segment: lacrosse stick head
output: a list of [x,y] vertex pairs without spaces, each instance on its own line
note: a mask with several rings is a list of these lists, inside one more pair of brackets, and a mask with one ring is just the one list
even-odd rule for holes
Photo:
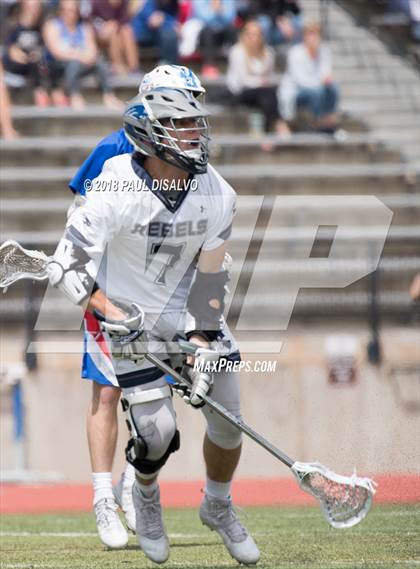
[[18,243],[12,240],[8,240],[4,244],[0,246],[0,288],[6,288],[15,282],[21,279],[42,280],[48,278],[45,269],[48,262],[48,257],[43,253],[39,251],[28,250],[24,248]]
[[295,462],[291,468],[302,489],[310,493],[320,501],[323,513],[327,521],[332,527],[341,529],[351,527],[362,521],[369,511],[372,503],[372,499],[377,484],[372,479],[358,477],[355,472],[351,477],[338,475],[319,463],[309,463]]

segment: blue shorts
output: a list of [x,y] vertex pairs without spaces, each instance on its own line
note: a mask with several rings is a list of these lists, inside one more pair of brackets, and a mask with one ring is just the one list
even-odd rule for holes
[[84,322],[85,327],[84,338],[84,351],[82,363],[82,378],[94,381],[100,384],[118,387],[118,383],[113,366],[111,357],[106,340],[103,335],[97,320],[92,314],[86,312]]

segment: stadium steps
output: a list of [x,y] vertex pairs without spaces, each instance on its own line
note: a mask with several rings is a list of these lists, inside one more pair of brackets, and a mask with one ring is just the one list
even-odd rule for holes
[[[304,248],[313,237],[313,227],[287,225],[273,228],[266,234],[263,228],[257,226],[253,231],[250,245],[250,228],[237,225],[232,233],[229,249],[233,257],[243,252],[245,246],[251,257],[255,258],[259,247],[259,241],[264,238],[264,245],[271,254],[273,259],[289,259],[293,254],[307,256],[307,252]],[[398,225],[392,224],[387,234],[382,256],[392,256],[399,255],[403,257],[412,256],[418,254],[418,245],[420,237],[420,228],[416,225]],[[383,226],[368,225],[362,226],[360,224],[343,228],[341,236],[347,240],[341,244],[342,249],[346,251],[349,257],[368,254],[371,248],[383,234]],[[63,233],[63,229],[45,230],[31,230],[26,226],[23,230],[8,230],[6,235],[1,235],[3,241],[7,239],[12,239],[31,249],[42,249],[48,254],[52,253]],[[315,242],[320,251],[328,250],[333,239],[332,235],[320,236]]]
[[[272,263],[258,263],[258,273],[264,277],[264,283],[258,295],[249,292],[246,298],[251,318],[275,330],[282,304],[287,300],[283,292],[279,291],[279,278],[285,286],[285,279],[290,279],[292,289],[296,279],[304,278],[316,283],[330,273],[345,275],[347,270],[366,270],[365,265],[351,258],[344,259],[337,264],[324,262],[324,266],[315,267],[305,262],[279,257],[282,263],[278,263],[275,277],[273,276]],[[324,316],[357,316],[367,317],[369,306],[369,277],[364,277],[345,289],[335,288],[324,289],[312,288],[301,289],[293,312],[294,316],[309,318]],[[382,289],[378,299],[380,307],[398,319],[410,317],[411,304],[407,290],[412,277],[420,267],[420,256],[403,257],[383,257],[379,263],[377,276]],[[0,298],[0,316],[6,321],[20,321],[23,313],[31,310],[35,315],[41,306],[46,288],[46,282],[34,283],[31,289],[31,305],[28,301],[28,283],[20,282],[11,287],[6,297]],[[248,261],[242,266],[235,262],[232,268],[232,282],[237,284],[230,310],[229,316],[237,317],[244,303],[246,288],[243,284],[249,281],[255,269],[252,263]],[[58,313],[55,301],[47,299],[43,305],[49,321],[58,325],[66,315],[74,314],[69,304],[62,304]],[[241,277],[238,283],[239,273]]]
[[[107,135],[111,131],[122,127],[121,112],[107,109],[99,105],[89,105],[85,109],[77,111],[69,108],[52,108],[38,109],[33,106],[14,106],[12,113],[14,124],[18,131],[24,136],[77,136],[87,135],[101,137]],[[212,131],[219,134],[247,133],[249,128],[249,113],[241,107],[223,107],[219,105],[208,105],[212,115]],[[342,128],[351,131],[363,132],[366,128],[362,121],[350,116],[343,116]]]
[[[2,224],[2,232],[5,238],[18,231],[22,232],[55,231],[59,234],[63,229],[66,218],[66,212],[72,200],[70,194],[63,198],[41,198],[27,199],[23,201],[19,198],[3,199],[0,205]],[[408,225],[415,226],[420,217],[420,200],[418,196],[407,194],[397,194],[393,195],[380,195],[376,197],[393,212],[392,226],[404,227]],[[271,214],[276,196],[266,196],[263,201],[260,196],[240,198],[239,211],[235,221],[235,226],[245,228],[254,227],[257,211],[266,218]],[[297,200],[293,202],[293,196],[287,199],[290,206],[286,206],[283,195],[281,211],[276,213],[276,223],[277,227],[298,226],[302,223],[301,205]],[[327,204],[322,204],[323,211],[328,206],[334,211],[344,208],[349,215],[353,215],[362,223],[364,219],[367,226],[371,223],[369,213],[358,207],[344,195],[330,197]],[[307,196],[305,203],[305,208],[319,208],[318,196]],[[20,234],[21,238],[26,239],[25,234]]]
[[[342,82],[343,106],[356,100],[372,102],[376,106],[371,113],[362,113],[361,115],[369,126],[373,135],[383,138],[385,142],[389,142],[389,130],[400,132],[402,128],[406,134],[411,133],[413,138],[418,138],[419,132],[420,92],[420,77],[418,72],[403,58],[390,52],[387,46],[367,29],[358,25],[350,14],[335,3],[330,2],[329,16],[331,44],[334,60],[334,69]],[[418,154],[412,144],[402,142],[397,146],[403,154],[406,161],[415,164],[419,163]],[[303,8],[306,14],[319,14],[320,2],[316,0],[302,0]],[[401,106],[390,113],[390,103]],[[413,113],[409,119],[405,109],[410,109]]]
[[[395,212],[380,264],[380,304],[393,319],[410,313],[410,303],[407,291],[410,280],[418,268],[418,203],[415,194],[420,169],[412,166],[418,142],[414,117],[419,108],[418,77],[399,57],[389,54],[379,41],[363,28],[358,28],[343,10],[333,5],[331,16],[333,26],[332,43],[335,74],[341,85],[343,109],[348,113],[342,126],[351,133],[343,139],[298,135],[280,145],[277,151],[270,154],[259,153],[259,140],[248,137],[248,113],[237,107],[213,106],[213,160],[239,193],[265,195],[260,221],[267,218],[275,195],[299,194],[332,195],[327,207],[340,208],[345,194],[378,195]],[[93,103],[81,112],[65,109],[36,109],[32,106],[16,106],[13,111],[16,126],[25,138],[0,147],[4,176],[3,226],[7,237],[14,237],[31,247],[42,248],[51,253],[61,233],[67,204],[71,201],[66,182],[97,139],[121,126],[120,112],[111,112]],[[366,315],[369,304],[368,279],[364,278],[345,290],[301,290],[294,314],[302,316]],[[298,248],[309,235],[298,216],[287,208],[277,220],[272,235],[265,244],[272,252],[272,259],[282,260],[274,266],[290,277],[302,268],[293,266],[291,244]],[[381,228],[370,227],[368,212],[349,211],[360,224],[366,218],[366,229],[361,231],[360,226],[347,229],[348,266],[355,262],[368,237],[374,240]],[[0,311],[19,322],[23,317],[26,284],[18,283],[0,303]],[[234,256],[246,247],[250,225],[255,217],[255,206],[251,202],[248,211],[238,216],[231,247]],[[272,261],[260,267],[264,275],[264,294],[251,300],[256,320],[261,313],[259,301],[277,295]],[[136,93],[140,77],[130,77],[124,80],[115,78],[116,94],[126,101]],[[217,99],[225,82],[222,76],[219,81],[205,82],[210,102]],[[84,87],[89,103],[101,100],[94,81],[88,80]],[[251,276],[250,261],[257,254],[258,242],[252,242],[245,267],[243,278]],[[319,1],[308,0],[304,3],[308,13],[318,13]],[[240,281],[233,309],[237,311],[243,297],[243,285]],[[317,241],[316,251],[328,250],[328,239],[324,236]],[[260,222],[255,231],[255,238],[263,238],[264,228]],[[46,285],[38,284],[35,288],[39,298]],[[30,103],[26,95],[14,102]],[[19,202],[24,195],[26,205],[19,209]],[[275,324],[275,313],[267,315]],[[42,145],[42,137],[50,140]]]
[[[301,194],[310,193],[342,193],[365,194],[394,193],[398,190],[402,192],[414,190],[418,180],[419,169],[399,163],[357,164],[310,164],[287,164],[282,165],[262,164],[221,165],[218,170],[236,190],[241,195],[279,194],[293,192]],[[40,167],[26,168],[8,167],[2,168],[2,179],[3,195],[8,197],[17,196],[32,198],[37,196],[42,197],[48,194],[52,196],[68,191],[68,182],[75,172],[75,167]]]
[[[261,136],[252,137],[234,134],[213,136],[211,146],[211,162],[217,164],[247,163],[270,164],[288,164],[309,162],[326,164],[339,162],[356,163],[387,162],[398,162],[402,159],[399,153],[367,134],[347,134],[337,140],[329,135],[309,134],[296,134],[286,141],[272,136],[277,146],[276,150],[270,153],[260,152]],[[25,166],[79,166],[98,142],[97,137],[90,136],[84,137],[26,137],[11,141],[0,141],[0,160],[2,167],[20,166],[22,161],[22,153],[25,153]]]

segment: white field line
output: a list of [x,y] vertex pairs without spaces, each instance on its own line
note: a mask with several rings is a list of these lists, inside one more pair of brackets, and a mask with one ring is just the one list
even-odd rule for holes
[[[420,560],[398,560],[394,559],[390,561],[364,561],[358,562],[346,560],[347,561],[334,561],[328,562],[328,565],[317,563],[311,563],[305,562],[305,569],[325,569],[337,567],[348,567],[351,569],[355,567],[381,567],[386,566],[388,567],[398,565],[403,566],[407,565],[412,567],[413,565],[420,566]],[[69,565],[57,564],[15,563],[11,564],[7,563],[1,563],[1,569],[70,569]],[[170,562],[169,567],[186,567],[190,566],[197,567],[197,562],[191,562],[186,561],[182,562]],[[200,566],[214,568],[214,562],[200,561]],[[295,562],[282,562],[280,566],[295,568],[296,566]],[[227,562],[219,561],[217,565],[219,567],[221,566],[232,567],[232,562],[228,561]]]
[[[24,532],[16,532],[0,531],[0,537],[29,537],[33,536],[40,537],[60,537],[69,538],[92,537],[96,537],[98,536],[97,532]],[[168,538],[179,539],[193,539],[202,538],[206,534],[180,533],[170,533]]]

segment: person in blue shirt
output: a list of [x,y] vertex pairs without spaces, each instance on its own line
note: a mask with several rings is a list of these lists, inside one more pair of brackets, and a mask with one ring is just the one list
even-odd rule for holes
[[145,0],[141,8],[134,16],[131,22],[136,40],[139,45],[147,47],[151,46],[159,48],[159,59],[165,63],[176,64],[178,60],[178,36],[177,32],[178,0]]
[[213,79],[218,77],[221,74],[215,64],[215,58],[221,46],[233,44],[236,38],[235,22],[237,15],[237,8],[234,0],[213,0],[206,2],[199,0],[194,0],[192,5],[193,7],[193,16],[203,23],[203,28],[200,34],[199,42],[203,57],[203,66],[201,71],[201,75],[206,78]]
[[[120,396],[120,389],[114,386],[110,378],[115,375],[110,357],[103,348],[102,333],[98,322],[91,313],[86,312],[84,321],[85,331],[85,350],[82,363],[82,377],[92,381],[92,397],[87,416],[87,432],[91,463],[94,495],[93,501],[97,522],[98,533],[101,540],[107,547],[115,549],[123,547],[128,543],[128,535],[119,518],[117,510],[121,507],[125,515],[127,527],[135,532],[135,512],[132,500],[132,488],[134,481],[134,468],[128,463],[121,479],[115,488],[112,487],[112,467],[117,441],[117,409]],[[76,207],[90,189],[92,181],[101,173],[104,163],[112,157],[133,152],[133,146],[126,137],[123,128],[102,138],[68,184],[75,196],[75,204],[71,207]],[[139,93],[143,94],[157,87],[188,89],[198,98],[206,92],[198,79],[187,67],[172,65],[162,65],[145,75],[139,88]],[[96,349],[86,349],[91,343],[96,343]]]

